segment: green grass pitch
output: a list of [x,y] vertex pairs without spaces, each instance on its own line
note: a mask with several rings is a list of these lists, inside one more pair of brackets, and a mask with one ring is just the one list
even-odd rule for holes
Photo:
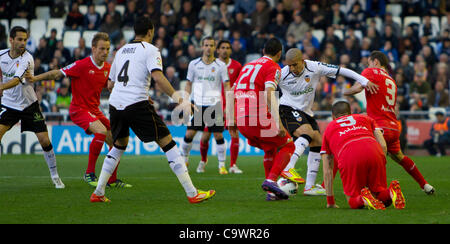
[[[345,200],[340,179],[337,177],[334,185],[336,200],[341,209],[325,209],[326,197],[309,197],[299,194],[286,201],[266,202],[265,195],[260,186],[264,177],[264,173],[261,156],[249,157],[241,156],[238,160],[239,167],[245,172],[241,175],[218,175],[217,158],[211,155],[204,174],[194,173],[200,156],[191,156],[189,169],[194,184],[201,189],[214,189],[218,192],[213,199],[200,204],[189,204],[182,188],[170,169],[164,156],[124,156],[119,167],[118,177],[134,186],[129,189],[107,189],[106,195],[111,199],[111,203],[90,203],[89,198],[93,190],[81,179],[87,164],[87,156],[57,155],[59,173],[66,186],[66,189],[55,189],[51,182],[46,164],[42,155],[3,155],[0,159],[0,224],[32,223],[39,224],[46,223],[67,224],[90,223],[94,224],[105,223],[197,224],[296,224],[325,223],[336,224],[340,223],[355,224],[383,223],[390,224],[406,223],[417,224],[450,224],[450,177],[450,157],[412,157],[419,169],[425,177],[436,189],[436,194],[431,196],[426,195],[412,178],[398,165],[389,159],[387,166],[388,182],[394,179],[399,180],[407,202],[405,210],[396,210],[391,206],[385,211],[351,210]],[[306,156],[302,156],[297,164],[302,176],[305,176],[306,164]],[[99,158],[97,165],[97,175],[99,175],[104,155]],[[322,181],[321,171],[317,181]]]

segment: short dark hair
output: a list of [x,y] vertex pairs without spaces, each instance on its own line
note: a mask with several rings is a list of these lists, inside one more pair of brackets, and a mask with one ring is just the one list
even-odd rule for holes
[[137,17],[134,24],[134,31],[136,36],[145,36],[148,32],[150,30],[154,29],[154,26],[151,20],[148,16],[139,16],[141,17]]
[[[201,41],[201,45],[203,46],[205,40],[211,40],[216,41],[214,39],[212,36],[208,36],[204,37]],[[215,43],[214,41],[214,46],[215,44]]]
[[230,41],[226,40],[220,40],[217,45],[218,50],[220,48],[222,44],[226,44],[230,45],[230,48],[232,46]]
[[387,57],[383,52],[379,51],[372,51],[369,58],[372,60],[377,59],[382,67],[388,68],[389,64],[389,61]]
[[281,41],[277,38],[271,38],[265,43],[263,51],[265,55],[266,54],[272,56],[274,56],[279,52],[282,50],[282,45]]
[[23,32],[27,34],[28,37],[28,33],[26,29],[20,26],[14,26],[10,31],[10,35],[9,35],[13,40],[16,36],[17,32]]
[[351,114],[351,107],[349,102],[345,100],[339,100],[335,102],[334,102],[332,106],[332,114],[336,117],[342,116],[343,115],[347,115]]

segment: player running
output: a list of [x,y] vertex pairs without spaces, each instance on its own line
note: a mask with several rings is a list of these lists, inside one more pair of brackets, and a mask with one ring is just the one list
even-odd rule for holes
[[[361,74],[380,87],[379,92],[375,94],[365,92],[367,103],[367,115],[375,120],[376,122],[384,131],[383,135],[386,141],[390,157],[404,168],[414,179],[420,186],[426,194],[433,194],[435,190],[424,178],[416,166],[413,160],[403,154],[401,150],[399,137],[400,135],[399,121],[397,119],[395,112],[395,107],[397,99],[397,87],[395,82],[387,72],[389,61],[386,55],[379,51],[373,51],[368,59],[369,67],[364,70]],[[347,89],[344,93],[346,95],[352,95],[360,92],[364,89],[359,83],[355,83],[351,88]]]
[[[90,202],[110,202],[105,196],[105,190],[106,184],[127,147],[129,138],[130,127],[138,138],[145,143],[155,141],[165,153],[170,167],[183,187],[190,203],[198,203],[209,199],[215,195],[215,190],[203,191],[197,190],[194,186],[189,175],[184,159],[180,154],[176,144],[171,135],[169,130],[155,110],[148,94],[151,77],[164,92],[180,104],[185,100],[181,98],[180,93],[176,93],[170,83],[163,74],[162,70],[163,66],[160,51],[151,44],[154,34],[154,27],[149,17],[144,16],[136,18],[134,27],[135,35],[135,40],[125,45],[118,50],[111,67],[108,86],[112,91],[110,97],[110,113],[113,143],[113,147],[107,155],[104,161],[96,190],[91,194]],[[184,102],[182,106],[190,106],[189,102]]]
[[11,45],[11,49],[5,49],[0,51],[0,69],[2,73],[0,85],[1,106],[0,111],[0,141],[5,133],[13,126],[20,121],[21,123],[21,132],[28,131],[34,132],[44,152],[44,157],[50,172],[51,178],[53,183],[57,189],[61,189],[65,187],[58,174],[57,165],[53,147],[49,138],[45,119],[42,115],[37,97],[32,84],[23,79],[26,72],[34,73],[34,61],[32,56],[25,48],[28,37],[27,30],[22,27],[16,26],[10,30],[10,35],[9,40]]
[[[87,168],[83,178],[90,186],[97,187],[97,178],[95,174],[96,163],[105,142],[112,149],[112,140],[110,122],[99,109],[100,101],[100,96],[103,89],[107,87],[108,76],[111,65],[106,60],[109,54],[110,44],[110,40],[108,34],[103,32],[99,32],[92,38],[92,55],[81,60],[75,62],[59,70],[54,70],[32,77],[27,78],[33,82],[44,80],[54,80],[66,76],[71,78],[72,98],[69,109],[69,113],[71,120],[85,131],[89,135],[93,133],[94,137],[89,146],[89,155]],[[133,186],[128,184],[117,178],[117,171],[114,172],[108,183],[108,187],[128,188]]]
[[[235,60],[230,58],[232,51],[231,43],[226,40],[222,40],[218,42],[217,47],[218,59],[225,63],[227,65],[228,75],[229,75],[230,87],[233,87],[235,81],[239,75],[242,66],[239,62]],[[235,131],[229,131],[231,136],[230,155],[230,165],[229,172],[231,173],[240,174],[244,172],[236,166],[236,162],[238,157],[239,149],[239,134],[237,130]],[[207,160],[207,154],[209,147],[209,142],[211,134],[212,133],[208,131],[208,127],[204,129],[200,142],[200,152],[202,157],[201,161],[206,164]],[[222,96],[223,108],[224,110],[226,105],[225,94],[225,90],[226,89],[222,88]],[[219,174],[229,174],[225,166],[219,168]],[[225,122],[225,128],[227,128],[226,120]]]
[[[210,36],[203,38],[202,43],[203,56],[193,60],[189,63],[187,75],[186,79],[188,80],[185,90],[188,94],[191,94],[192,103],[195,105],[198,111],[195,111],[186,132],[184,139],[181,144],[182,154],[184,156],[186,164],[188,163],[190,151],[192,147],[192,142],[194,137],[198,131],[204,131],[208,126],[208,132],[213,134],[217,144],[217,155],[219,163],[219,169],[225,169],[226,151],[226,145],[223,137],[224,125],[222,95],[222,89],[229,92],[230,88],[228,73],[226,64],[220,60],[215,58],[214,54],[216,49],[215,40]],[[207,162],[200,161],[196,170],[197,173],[204,173]]]
[[282,94],[280,101],[280,114],[283,125],[294,139],[295,151],[291,158],[289,163],[281,174],[282,177],[301,184],[306,181],[295,171],[295,165],[298,159],[309,145],[310,148],[307,161],[307,168],[306,183],[303,191],[304,195],[325,195],[325,191],[321,185],[315,183],[320,164],[320,149],[322,144],[322,140],[318,124],[314,118],[314,114],[312,110],[316,89],[322,76],[335,78],[339,75],[352,79],[361,84],[368,89],[375,92],[377,87],[364,77],[349,69],[329,64],[307,60],[303,60],[301,49],[294,48],[287,50],[286,57],[286,66],[282,69],[281,76],[281,80],[279,84]]
[[267,196],[266,200],[274,200],[287,199],[290,197],[278,187],[276,181],[282,171],[286,166],[295,148],[294,144],[291,137],[286,131],[280,120],[279,116],[277,100],[275,96],[275,91],[280,80],[281,70],[277,63],[281,57],[282,45],[280,41],[275,38],[271,38],[266,42],[263,50],[264,56],[247,64],[243,67],[235,85],[234,94],[234,98],[227,95],[227,120],[229,124],[229,130],[235,130],[237,126],[242,135],[248,139],[249,145],[260,148],[264,151],[264,157],[265,179],[262,185],[262,189],[267,192]]
[[350,105],[347,101],[339,100],[332,105],[332,114],[333,120],[327,127],[324,133],[321,151],[328,208],[335,208],[339,207],[335,203],[333,191],[333,164],[336,164],[340,174],[344,190],[348,203],[352,209],[359,209],[365,206],[370,209],[384,209],[391,204],[398,209],[403,209],[405,206],[405,199],[402,193],[398,181],[393,180],[387,188],[386,175],[386,143],[383,137],[381,128],[377,127],[375,121],[368,116],[356,114],[352,115]]

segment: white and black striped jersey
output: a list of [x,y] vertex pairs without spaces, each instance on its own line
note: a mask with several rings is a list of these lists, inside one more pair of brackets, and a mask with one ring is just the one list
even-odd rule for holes
[[11,58],[9,49],[5,49],[0,51],[0,67],[2,74],[2,82],[5,83],[16,77],[20,78],[20,82],[17,86],[3,91],[3,95],[1,100],[1,104],[6,107],[22,111],[33,103],[37,101],[37,97],[32,84],[26,82],[26,81],[23,77],[27,70],[32,74],[34,74],[34,61],[32,56],[27,50],[21,55],[15,58]]
[[320,77],[324,76],[332,78],[336,78],[340,71],[340,67],[335,65],[328,64],[315,61],[305,60],[305,67],[301,74],[296,75],[289,71],[289,66],[282,67],[281,78],[279,85],[282,92],[282,95],[280,99],[280,105],[285,105],[304,112],[313,118],[312,106],[313,106],[316,88],[319,82]]
[[149,96],[149,91],[151,79],[151,72],[155,70],[163,70],[161,55],[159,49],[147,42],[138,42],[134,41],[123,46],[117,51],[110,70],[109,79],[115,83],[114,87],[111,93],[109,100],[110,105],[114,106],[118,110],[123,110],[128,106],[144,100],[148,100]]
[[221,101],[222,97],[222,83],[228,82],[229,80],[227,65],[219,59],[215,59],[212,63],[208,64],[204,64],[201,57],[193,60],[189,63],[187,75],[186,79],[192,83],[191,92],[191,100],[193,100],[196,105],[203,106],[212,106]]

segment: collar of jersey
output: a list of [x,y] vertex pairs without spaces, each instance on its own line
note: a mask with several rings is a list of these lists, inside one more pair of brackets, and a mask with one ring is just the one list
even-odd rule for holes
[[104,64],[103,62],[102,66],[98,66],[95,62],[91,54],[90,57],[91,61],[94,65],[95,66],[99,69],[102,69],[104,65]]

